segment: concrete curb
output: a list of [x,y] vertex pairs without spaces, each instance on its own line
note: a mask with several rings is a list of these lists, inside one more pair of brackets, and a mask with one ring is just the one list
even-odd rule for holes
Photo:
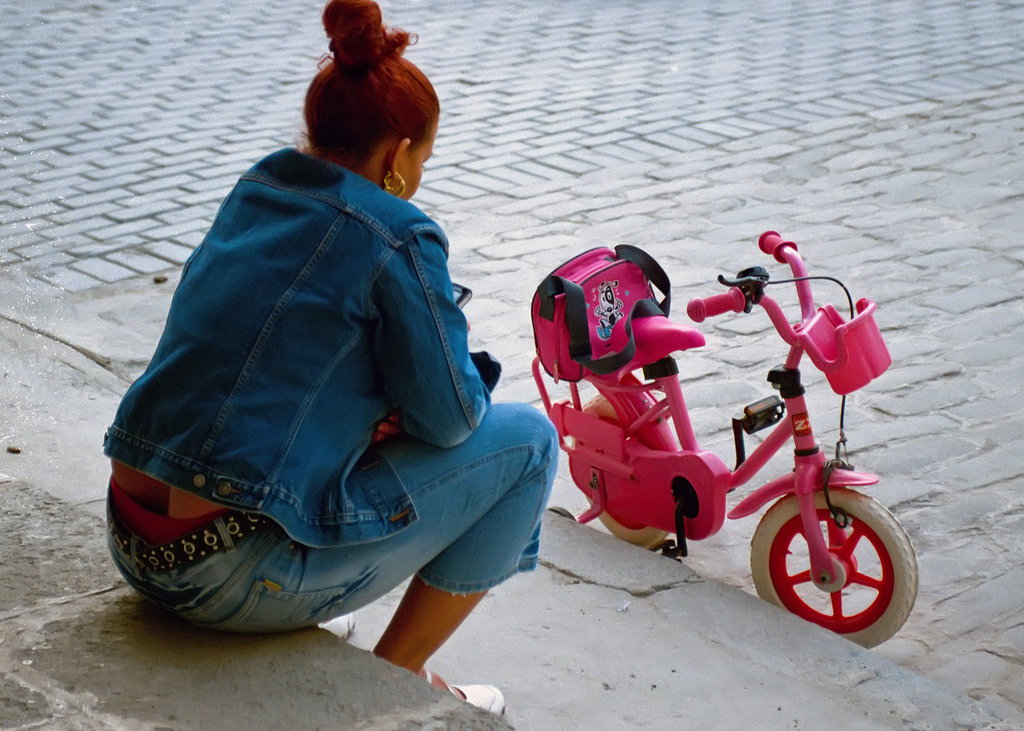
[[209,632],[180,622],[139,597],[125,585],[108,558],[102,521],[18,481],[0,484],[0,518],[3,597],[0,601],[0,701],[2,728],[124,729],[233,727],[384,729],[509,728],[502,719],[474,708],[320,629],[265,637]]
[[386,620],[399,592],[360,612],[352,645],[320,630],[252,637],[210,632],[185,625],[145,602],[125,586],[107,557],[102,521],[20,481],[0,484],[0,575],[6,588],[0,607],[0,694],[4,701],[3,728],[52,727],[83,729],[213,728],[228,719],[236,726],[357,729],[546,728],[737,728],[812,728],[841,717],[845,728],[1013,728],[979,703],[905,670],[871,652],[784,613],[739,590],[701,578],[677,562],[632,547],[551,513],[546,516],[543,558],[539,571],[501,586],[437,657],[440,672],[460,671],[489,681],[498,676],[511,705],[507,720],[476,710],[360,649]]

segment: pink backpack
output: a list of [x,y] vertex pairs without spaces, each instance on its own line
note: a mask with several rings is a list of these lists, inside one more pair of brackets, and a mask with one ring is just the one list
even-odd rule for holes
[[[631,324],[632,317],[668,316],[670,308],[670,282],[664,271],[651,256],[634,246],[620,245],[613,251],[607,248],[596,248],[580,254],[557,268],[540,283],[532,301],[532,320],[537,353],[545,370],[556,380],[580,381],[585,369],[597,374],[612,373],[629,363],[635,353]],[[663,300],[657,302],[651,284],[663,294]]]

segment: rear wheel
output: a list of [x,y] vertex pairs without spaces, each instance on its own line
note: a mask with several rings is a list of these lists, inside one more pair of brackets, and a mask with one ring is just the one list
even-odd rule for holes
[[[634,545],[649,547],[656,545],[664,540],[668,535],[667,531],[648,526],[628,526],[621,523],[605,511],[598,516],[598,520],[606,527],[611,534]],[[584,413],[596,415],[603,420],[618,424],[618,418],[613,407],[606,397],[602,395],[598,395],[586,403],[583,408]]]
[[646,527],[635,529],[627,528],[617,521],[606,511],[598,516],[598,520],[615,536],[634,545],[650,548],[664,541],[668,534],[667,532],[653,527]]
[[760,597],[799,616],[844,636],[866,647],[872,647],[892,637],[906,621],[915,601],[918,583],[916,558],[908,536],[894,516],[879,503],[866,495],[842,488],[832,488],[829,493],[832,504],[848,513],[850,524],[844,529],[837,528],[821,492],[815,498],[819,526],[840,576],[832,585],[817,585],[811,575],[807,542],[795,495],[785,496],[768,510],[755,531],[751,544],[751,569],[756,590]]

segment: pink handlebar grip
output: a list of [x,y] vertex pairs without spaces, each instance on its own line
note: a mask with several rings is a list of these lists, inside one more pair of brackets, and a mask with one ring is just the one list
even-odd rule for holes
[[708,317],[712,317],[729,312],[743,312],[746,306],[746,297],[740,289],[733,287],[726,292],[705,298],[696,298],[690,301],[687,306],[687,314],[693,322],[701,323]]
[[791,241],[784,241],[778,233],[773,231],[767,231],[760,236],[758,244],[760,249],[765,253],[772,256],[781,263],[785,263],[785,259],[781,255],[780,247],[787,246],[791,246],[795,251],[797,247],[795,243]]

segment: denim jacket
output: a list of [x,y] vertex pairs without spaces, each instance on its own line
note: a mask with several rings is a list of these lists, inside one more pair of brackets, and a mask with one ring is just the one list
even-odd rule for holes
[[[157,349],[146,371],[128,390],[105,437],[105,454],[149,475],[214,502],[239,509],[260,511],[279,522],[293,539],[315,547],[379,539],[417,520],[415,509],[396,474],[368,448],[377,423],[397,410],[406,434],[444,448],[466,440],[488,409],[495,373],[480,375],[492,361],[468,353],[466,320],[454,301],[447,266],[447,241],[441,229],[419,209],[343,168],[287,148],[269,156],[244,175],[223,203],[209,233],[184,266]],[[355,471],[368,471],[373,479],[352,479]]]

